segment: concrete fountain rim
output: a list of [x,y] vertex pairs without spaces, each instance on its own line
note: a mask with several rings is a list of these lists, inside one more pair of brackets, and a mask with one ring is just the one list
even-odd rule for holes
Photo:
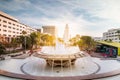
[[74,80],[87,79],[96,79],[108,77],[118,75],[120,74],[120,69],[119,69],[109,72],[97,74],[93,74],[85,76],[76,76],[62,77],[49,77],[45,76],[47,77],[43,76],[35,76],[23,74],[14,73],[3,70],[0,70],[0,75],[1,75],[14,78],[25,79],[32,79],[36,80],[34,79],[41,80],[61,80],[59,79],[63,80],[62,79],[68,80],[72,80],[76,79]]
[[61,79],[69,80],[73,79],[72,80],[74,79],[76,80],[85,79],[97,79],[102,78],[109,77],[113,76],[118,75],[120,74],[120,68],[117,69],[113,71],[103,73],[93,74],[82,76],[69,76],[65,77],[67,76],[63,77],[56,77],[42,76],[36,76],[24,74],[15,73],[7,71],[0,69],[0,75],[1,75],[14,78],[25,79],[31,79],[44,80],[44,79],[47,80],[63,80]]

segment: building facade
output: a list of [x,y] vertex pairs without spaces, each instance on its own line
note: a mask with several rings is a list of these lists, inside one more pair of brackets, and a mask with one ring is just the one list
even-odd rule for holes
[[106,32],[103,33],[103,40],[109,40],[115,42],[120,42],[120,28],[116,29],[111,29]]
[[18,20],[11,16],[1,11],[0,12],[0,36],[6,37],[4,38],[7,39],[8,42],[10,39],[15,37],[18,36],[22,35],[22,31],[26,31],[28,35],[29,34],[37,30],[35,29],[34,29],[26,25],[19,22]]
[[69,41],[70,38],[69,33],[69,28],[67,23],[64,31],[63,38],[63,39],[65,43]]
[[54,36],[58,35],[57,34],[57,31],[55,26],[42,26],[43,32],[43,33],[48,34]]

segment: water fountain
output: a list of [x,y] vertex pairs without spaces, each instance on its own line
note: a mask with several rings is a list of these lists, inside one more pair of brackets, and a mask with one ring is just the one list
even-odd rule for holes
[[[76,46],[66,46],[61,43],[57,41],[56,43],[56,47],[50,46],[44,46],[41,51],[39,51],[32,56],[25,59],[12,59],[8,60],[0,61],[0,74],[7,76],[18,78],[27,79],[48,80],[63,80],[61,79],[68,80],[72,80],[89,79],[93,79],[106,77],[115,75],[120,74],[120,63],[116,60],[102,60],[99,58],[90,57],[86,52],[80,51],[78,47]],[[113,67],[114,64],[117,67]]]
[[[44,76],[55,76],[53,77],[58,76],[58,77],[61,76],[68,76],[85,75],[94,74],[98,72],[100,68],[99,65],[92,61],[91,57],[86,53],[79,50],[80,49],[76,46],[68,46],[64,45],[67,44],[69,40],[68,34],[69,30],[68,25],[66,25],[64,36],[65,41],[64,44],[60,42],[57,40],[56,39],[56,44],[55,48],[54,46],[46,46],[42,47],[42,50],[41,51],[34,54],[34,55],[37,60],[33,60],[24,64],[21,68],[21,69],[23,72],[23,73],[31,75]],[[87,65],[90,64],[89,66]],[[29,70],[28,68],[29,66]],[[65,35],[66,34],[68,35]],[[36,62],[33,62],[34,61]],[[41,72],[43,73],[40,73]]]
[[79,50],[80,49],[76,46],[74,46],[64,47],[66,46],[59,42],[57,42],[56,45],[56,47],[48,46],[44,46],[41,51],[34,54],[35,57],[31,57],[35,59],[33,59],[29,62],[26,63],[22,65],[21,69],[23,73],[31,75],[44,76],[54,76],[54,77],[56,76],[61,77],[68,76],[85,75],[94,74],[98,72],[100,68],[98,64],[92,61],[91,57],[86,53]]

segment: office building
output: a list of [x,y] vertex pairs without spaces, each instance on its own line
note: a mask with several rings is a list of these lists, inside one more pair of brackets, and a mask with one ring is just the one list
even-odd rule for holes
[[18,36],[22,35],[22,31],[26,31],[28,35],[29,34],[33,32],[37,30],[35,29],[33,29],[33,28],[19,22],[20,21],[11,16],[1,11],[0,12],[0,36],[2,36],[8,41],[10,41],[10,39],[15,37]]
[[69,28],[67,23],[64,31],[63,38],[63,39],[65,43],[69,41],[70,36],[69,35]]
[[120,42],[120,28],[116,29],[111,29],[106,32],[103,33],[103,40],[109,40],[115,42]]
[[54,26],[42,26],[43,32],[43,33],[48,34],[54,36],[58,35],[57,34],[56,27]]

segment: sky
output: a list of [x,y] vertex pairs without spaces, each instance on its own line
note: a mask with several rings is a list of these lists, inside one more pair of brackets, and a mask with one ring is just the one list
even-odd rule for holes
[[103,32],[105,32],[109,29],[120,28],[120,0],[0,0],[0,10],[16,18],[21,22],[30,26],[34,28],[40,28],[43,26],[48,25],[52,25],[57,27],[58,31],[58,36],[61,37],[63,35],[66,24],[68,24],[70,31],[71,36],[75,36],[76,34],[83,35],[88,35],[94,37],[102,37]]

